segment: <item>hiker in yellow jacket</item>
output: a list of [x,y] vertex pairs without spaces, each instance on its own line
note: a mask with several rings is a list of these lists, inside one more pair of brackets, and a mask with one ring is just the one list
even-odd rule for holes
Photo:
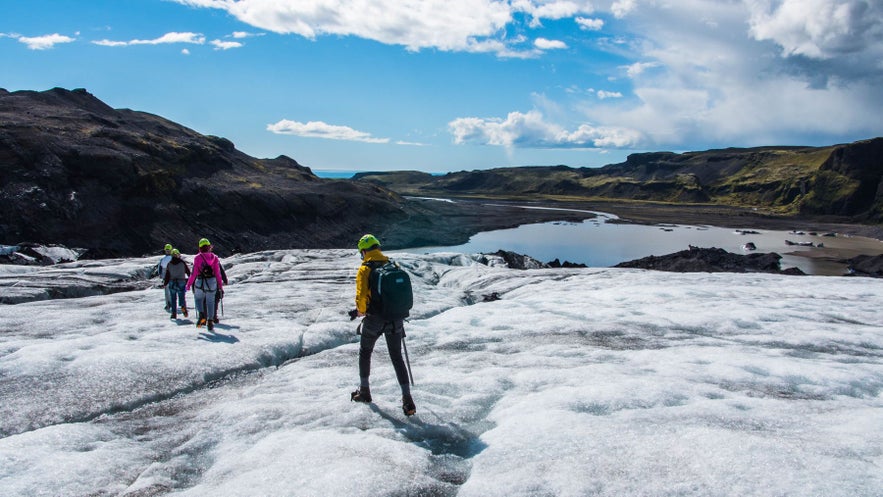
[[372,399],[369,386],[371,358],[375,344],[381,334],[385,335],[388,350],[402,393],[403,414],[410,416],[416,412],[416,407],[411,396],[408,371],[402,353],[402,342],[405,335],[402,319],[389,320],[382,317],[377,301],[372,302],[372,270],[390,260],[380,250],[380,242],[374,235],[366,234],[357,243],[363,262],[356,275],[356,315],[362,317],[359,360],[360,387],[351,394],[351,401],[370,403]]

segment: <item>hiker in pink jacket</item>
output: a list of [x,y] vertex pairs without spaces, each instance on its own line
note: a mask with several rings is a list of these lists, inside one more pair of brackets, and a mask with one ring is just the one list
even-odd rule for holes
[[186,285],[186,292],[193,288],[195,304],[198,311],[197,329],[207,324],[208,331],[212,331],[214,326],[215,301],[216,293],[220,293],[223,288],[219,259],[212,251],[212,246],[208,239],[203,238],[198,242],[199,252],[194,258],[192,271]]

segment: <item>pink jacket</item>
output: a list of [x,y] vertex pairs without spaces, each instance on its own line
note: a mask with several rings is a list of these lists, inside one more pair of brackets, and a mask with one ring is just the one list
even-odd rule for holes
[[217,287],[220,291],[223,287],[221,275],[219,259],[213,252],[199,252],[194,258],[193,269],[186,284],[185,291],[189,291],[197,277],[200,276],[203,266],[208,265],[212,268],[214,276],[217,282]]

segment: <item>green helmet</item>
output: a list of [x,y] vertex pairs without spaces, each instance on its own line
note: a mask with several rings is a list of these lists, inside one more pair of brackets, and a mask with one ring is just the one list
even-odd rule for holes
[[380,242],[374,235],[370,234],[366,234],[360,238],[357,245],[359,250],[365,250],[375,246],[380,246]]
[[166,251],[167,252],[172,250],[173,248],[173,246],[171,244],[167,243],[164,247],[164,251]]
[[171,255],[174,256],[178,256],[180,255],[180,251],[177,249],[172,249],[171,251]]
[[198,247],[202,248],[200,247],[211,245],[210,241],[206,238],[201,238],[198,243]]

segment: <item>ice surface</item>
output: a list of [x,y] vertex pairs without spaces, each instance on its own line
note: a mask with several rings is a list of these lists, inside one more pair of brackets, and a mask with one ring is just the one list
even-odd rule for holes
[[[373,405],[350,403],[349,392],[358,384],[356,323],[348,320],[359,259],[351,250],[269,251],[224,259],[230,281],[224,301],[224,317],[213,333],[194,328],[195,319],[168,320],[160,288],[0,306],[0,495],[373,496],[396,495],[525,496],[543,495],[880,496],[883,480],[883,280],[839,277],[794,277],[760,274],[682,274],[606,268],[519,271],[476,263],[477,257],[462,254],[394,255],[412,273],[416,303],[406,330],[418,414],[408,419],[401,414],[399,388],[383,345],[375,350],[372,373]],[[73,263],[56,269],[68,287],[86,290],[110,281],[137,279],[154,261],[148,258]],[[4,269],[3,278],[17,278],[35,288],[52,279],[25,268]],[[502,300],[481,301],[495,291]]]

